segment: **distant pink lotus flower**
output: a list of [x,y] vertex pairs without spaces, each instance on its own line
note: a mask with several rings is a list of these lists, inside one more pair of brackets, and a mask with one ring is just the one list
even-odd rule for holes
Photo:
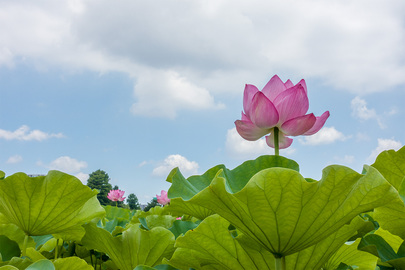
[[161,195],[156,195],[157,201],[159,204],[164,205],[168,204],[170,201],[170,200],[167,196],[167,192],[163,190],[161,190]]
[[116,190],[110,190],[107,196],[108,199],[112,201],[125,201],[123,200],[127,197],[123,197],[123,196],[125,192],[126,191]]
[[[275,133],[278,132],[278,146],[280,150],[291,146],[293,139],[286,136],[312,135],[316,133],[322,128],[330,114],[328,110],[319,117],[315,117],[313,113],[307,114],[309,103],[306,84],[303,79],[295,85],[289,79],[285,83],[275,74],[260,92],[256,86],[247,84],[244,91],[242,119],[235,121],[237,132],[245,139],[251,141],[257,140],[263,136],[269,134],[266,138],[266,142],[270,147],[275,148]],[[278,150],[276,147],[276,155]]]
[[176,220],[181,220],[183,218],[181,217],[177,217]]

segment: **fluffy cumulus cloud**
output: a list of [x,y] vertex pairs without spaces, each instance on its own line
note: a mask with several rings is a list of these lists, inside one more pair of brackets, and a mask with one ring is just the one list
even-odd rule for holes
[[62,138],[65,136],[61,133],[49,133],[39,130],[30,130],[29,126],[24,125],[14,131],[11,131],[0,129],[0,139],[10,140],[31,141],[33,140],[38,141],[42,141],[51,138]]
[[376,120],[380,128],[384,129],[386,126],[384,123],[384,119],[385,119],[390,116],[394,115],[398,112],[396,108],[391,108],[391,110],[380,113],[378,113],[373,109],[369,109],[367,106],[367,101],[357,96],[351,101],[351,103],[352,115],[356,118],[363,121],[367,120],[372,119]]
[[152,174],[156,176],[163,177],[167,176],[172,169],[176,167],[178,167],[182,173],[183,175],[188,176],[192,175],[197,174],[198,169],[199,167],[198,163],[194,161],[190,161],[186,158],[178,154],[174,154],[176,155],[170,155],[166,157],[162,164],[153,169],[153,170]]
[[58,170],[66,173],[73,174],[77,174],[81,177],[83,178],[84,176],[83,174],[79,174],[82,169],[87,168],[87,162],[83,161],[79,161],[75,159],[68,156],[62,156],[45,165],[43,165],[43,166],[51,170]]
[[299,140],[302,144],[307,145],[316,145],[329,144],[333,143],[337,141],[344,141],[351,137],[345,135],[334,127],[333,126],[331,127],[324,127],[317,133],[313,135],[309,136],[301,137]]
[[175,118],[178,110],[184,109],[191,110],[220,109],[224,107],[224,105],[219,103],[217,104],[212,96],[207,89],[194,85],[184,77],[181,77],[180,74],[174,71],[156,71],[154,72],[148,72],[140,77],[135,86],[135,95],[137,102],[133,104],[131,111],[136,115],[152,116],[162,117]]
[[14,164],[19,163],[23,161],[23,158],[19,155],[14,155],[10,157],[9,157],[7,161],[5,162],[8,164]]
[[383,151],[386,150],[390,150],[392,149],[397,151],[398,150],[403,146],[401,142],[393,139],[386,139],[378,138],[378,143],[377,147],[373,150],[367,160],[371,163],[375,161],[376,157]]
[[79,179],[83,184],[87,185],[87,181],[89,178],[89,174],[84,173],[80,172],[76,174],[75,173],[75,177]]
[[[248,141],[244,139],[240,136],[236,130],[236,128],[232,128],[227,131],[226,139],[225,144],[227,153],[232,157],[238,159],[254,159],[261,155],[270,155],[274,154],[274,149],[269,147],[266,143],[264,138],[260,139],[256,141]],[[295,149],[291,147],[279,150],[282,155],[290,155],[294,153]]]
[[374,118],[378,117],[377,116],[377,114],[375,110],[373,109],[369,109],[367,106],[367,102],[363,99],[357,96],[351,102],[352,114],[353,116],[362,120],[366,120]]
[[237,91],[247,81],[258,81],[280,71],[306,78],[316,78],[332,86],[356,93],[383,91],[405,83],[405,55],[404,16],[405,2],[401,0],[385,2],[361,0],[356,2],[334,0],[326,2],[307,0],[298,2],[290,0],[284,1],[213,1],[161,0],[155,1],[125,0],[112,4],[108,0],[94,1],[68,0],[55,2],[50,0],[38,1],[2,1],[0,12],[0,31],[2,35],[0,46],[0,66],[12,67],[23,63],[44,70],[57,66],[73,70],[89,70],[97,72],[117,71],[127,73],[134,81],[134,104],[130,110],[137,115],[175,117],[179,110],[208,110],[222,108],[221,103],[215,100],[218,93]]

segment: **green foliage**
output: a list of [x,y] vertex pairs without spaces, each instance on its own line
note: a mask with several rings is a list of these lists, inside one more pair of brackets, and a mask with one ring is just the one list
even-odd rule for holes
[[284,168],[275,168],[265,169],[254,175],[239,192],[232,193],[229,187],[232,182],[226,179],[226,175],[220,170],[212,181],[210,185],[188,201],[188,205],[196,206],[207,209],[224,217],[238,229],[277,256],[285,256],[302,250],[324,239],[354,218],[358,214],[386,204],[398,198],[398,193],[374,168],[370,167],[366,175],[359,174],[348,168],[336,165],[327,167],[323,172],[323,178],[318,182],[308,182],[296,171]]
[[224,165],[219,165],[212,168],[200,176],[192,176],[186,179],[184,177],[181,173],[178,168],[173,169],[167,178],[167,181],[172,183],[167,195],[171,200],[168,210],[172,213],[179,215],[187,214],[202,219],[214,213],[206,207],[201,207],[188,201],[198,193],[208,187],[220,171],[226,181],[225,185],[227,190],[231,192],[236,192],[242,189],[253,176],[258,172],[264,169],[275,167],[289,168],[298,172],[299,166],[295,161],[279,156],[262,156],[254,160],[247,161],[232,170],[227,169]]
[[7,261],[11,259],[13,257],[19,257],[21,253],[21,251],[17,243],[16,242],[11,240],[7,237],[3,235],[0,235],[0,259],[3,261]]
[[[162,207],[153,199],[146,211],[125,209],[109,205],[101,207],[94,192],[74,177],[57,171],[51,171],[45,176],[30,178],[21,172],[7,177],[0,173],[0,219],[0,270],[25,270],[45,269],[66,270],[76,269],[131,270],[221,269],[300,270],[321,269],[325,270],[348,269],[405,269],[405,152],[404,148],[398,151],[384,151],[371,167],[366,166],[362,175],[346,167],[336,165],[325,167],[321,181],[305,178],[298,173],[298,166],[294,161],[281,157],[265,156],[244,163],[232,170],[220,165],[212,168],[202,175],[185,179],[178,169],[173,169],[167,180],[173,184],[169,190],[170,204]],[[108,186],[108,174],[99,170],[100,175],[106,176]],[[136,199],[135,194],[129,194],[128,199]],[[180,215],[182,220],[175,220]]]
[[[104,171],[102,170],[98,170],[91,173],[87,182],[87,186],[91,188],[92,189],[96,189],[100,192],[97,195],[97,199],[98,199],[101,205],[112,205],[110,200],[107,198],[108,192],[113,189],[112,188],[111,184],[109,183],[110,179],[108,174]],[[115,206],[115,201],[114,204]]]
[[140,205],[137,197],[134,193],[130,193],[132,194],[129,194],[126,200],[128,205],[131,210],[138,210],[140,209]]
[[151,209],[158,206],[160,207],[161,205],[158,203],[156,199],[152,199],[146,206],[143,210],[143,211],[147,212]]
[[74,177],[64,173],[56,171],[50,171],[48,175],[32,178],[23,173],[17,173],[7,177],[0,182],[0,212],[8,222],[16,225],[28,235],[64,234],[67,238],[70,233],[75,237],[79,234],[85,232],[80,225],[100,215],[104,215],[104,211],[99,204],[95,196],[97,192],[91,190],[82,184],[81,181]]
[[[123,231],[121,235],[114,237],[107,231],[98,227],[91,223],[84,225],[86,233],[82,240],[83,245],[89,248],[98,250],[107,253],[120,270],[133,270],[137,265],[141,264],[149,266],[154,266],[162,263],[163,257],[170,258],[174,250],[174,235],[166,229],[159,227],[154,228],[150,230],[146,230],[142,229],[138,226],[134,225]],[[137,254],[137,256],[133,256],[133,254]]]

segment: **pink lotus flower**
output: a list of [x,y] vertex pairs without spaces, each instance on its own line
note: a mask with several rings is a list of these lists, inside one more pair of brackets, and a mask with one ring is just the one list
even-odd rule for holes
[[279,128],[278,137],[279,149],[283,149],[291,146],[293,139],[286,136],[312,135],[318,132],[323,126],[329,115],[329,111],[324,112],[320,117],[315,117],[313,113],[307,114],[309,103],[306,84],[303,78],[299,83],[295,85],[288,79],[285,83],[275,74],[260,92],[256,86],[247,84],[244,91],[242,119],[235,121],[237,132],[245,139],[251,141],[257,140],[263,136],[269,134],[266,138],[266,142],[270,147],[275,148],[275,141],[274,134],[275,128]]
[[161,190],[161,195],[156,195],[157,201],[159,204],[164,205],[168,204],[170,201],[170,200],[167,195],[167,192],[163,190]]
[[125,192],[126,191],[116,190],[110,190],[107,196],[108,199],[112,201],[125,201],[123,200],[127,197],[123,197],[123,196]]

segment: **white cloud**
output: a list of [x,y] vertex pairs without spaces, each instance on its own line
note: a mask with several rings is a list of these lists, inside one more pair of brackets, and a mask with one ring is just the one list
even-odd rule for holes
[[174,154],[176,155],[170,155],[163,160],[163,164],[153,169],[153,170],[152,174],[156,176],[162,177],[163,176],[167,176],[173,168],[178,167],[183,175],[187,177],[187,176],[197,174],[198,169],[199,167],[198,163],[194,161],[190,161],[186,158],[178,154]]
[[377,118],[377,115],[374,109],[369,109],[367,108],[367,104],[365,100],[360,98],[361,97],[356,96],[351,102],[352,114],[355,117],[363,120],[367,120],[373,118]]
[[[48,165],[43,165],[47,168],[51,170],[58,170],[66,173],[73,174],[79,173],[82,169],[87,168],[87,162],[83,161],[79,161],[75,159],[68,156],[62,156],[58,158],[49,163]],[[81,174],[79,174],[80,177],[84,176]],[[38,165],[42,165],[40,162]]]
[[74,176],[77,178],[85,185],[87,185],[87,181],[89,178],[89,174],[84,173],[80,172],[81,173],[78,173]]
[[148,162],[146,161],[142,161],[138,166],[138,167],[142,167],[148,164]]
[[206,89],[194,85],[184,77],[181,77],[177,72],[171,71],[157,71],[153,72],[147,72],[141,75],[135,86],[134,92],[137,102],[131,107],[132,114],[156,117],[175,118],[178,111],[183,109],[190,110],[219,109],[224,108],[224,104],[216,104],[213,97],[211,95]]
[[9,158],[6,162],[8,164],[14,164],[19,163],[24,159],[19,155],[15,155],[10,157]]
[[0,65],[11,67],[24,63],[45,71],[56,66],[75,71],[88,70],[99,72],[124,72],[134,79],[134,104],[131,110],[137,115],[173,117],[181,110],[209,110],[222,107],[215,99],[217,93],[242,91],[244,83],[262,81],[281,71],[290,74],[297,74],[305,78],[315,78],[329,85],[359,94],[389,90],[396,86],[405,84],[405,60],[403,14],[405,2],[401,0],[384,1],[326,1],[305,0],[300,2],[286,1],[233,1],[229,0],[215,1],[159,0],[158,1],[124,0],[111,5],[110,0],[92,1],[69,0],[56,3],[50,0],[38,1],[10,1],[2,3],[0,11],[0,30],[2,37],[0,48]]
[[374,109],[369,109],[367,106],[367,102],[363,99],[362,99],[358,96],[356,96],[351,102],[352,114],[354,117],[363,120],[375,119],[377,122],[380,128],[384,129],[386,126],[384,123],[384,119],[385,117],[394,115],[398,113],[398,110],[395,108],[391,108],[390,111],[378,114]]
[[340,163],[345,164],[343,165],[348,165],[352,164],[355,160],[355,157],[351,155],[346,155],[343,157],[335,157],[336,160]]
[[51,138],[62,138],[65,136],[61,133],[48,133],[38,130],[30,130],[29,126],[24,125],[14,131],[11,131],[0,129],[0,139],[11,140],[30,141],[34,140],[38,141],[42,141]]
[[301,137],[299,140],[302,144],[307,145],[316,145],[329,144],[333,143],[337,141],[344,141],[351,137],[350,136],[346,136],[341,132],[337,130],[333,126],[331,127],[324,127],[317,133],[313,135],[309,136]]
[[373,162],[380,153],[385,150],[389,150],[392,149],[397,151],[398,150],[402,147],[402,143],[399,141],[398,141],[391,139],[386,139],[378,138],[378,146],[372,151],[370,155],[367,159],[370,163]]
[[[231,128],[233,129],[228,129],[225,144],[226,149],[229,155],[234,158],[241,159],[254,159],[262,155],[274,155],[274,149],[269,147],[266,143],[264,138],[260,139],[256,141],[248,141],[244,139],[240,136],[236,130],[236,128]],[[295,149],[291,147],[280,150],[280,154],[285,155],[290,155],[294,153]]]

